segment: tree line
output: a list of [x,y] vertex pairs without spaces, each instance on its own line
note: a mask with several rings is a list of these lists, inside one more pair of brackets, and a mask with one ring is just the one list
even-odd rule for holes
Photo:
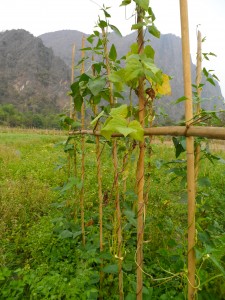
[[23,112],[18,111],[16,107],[12,104],[0,104],[0,125],[3,126],[16,127],[33,128],[56,129],[60,129],[59,115],[55,114],[50,114],[34,113],[30,111],[21,113]]

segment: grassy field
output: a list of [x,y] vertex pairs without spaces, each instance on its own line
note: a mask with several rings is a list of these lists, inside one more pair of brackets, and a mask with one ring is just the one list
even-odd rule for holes
[[[63,151],[66,137],[56,132],[11,131],[10,129],[1,129],[0,134],[0,256],[0,299],[98,299],[100,294],[103,299],[118,299],[116,245],[115,236],[116,226],[114,218],[115,207],[111,191],[113,190],[111,152],[110,146],[106,145],[102,154],[103,167],[104,217],[103,229],[104,235],[104,251],[100,255],[99,248],[98,199],[94,145],[88,142],[86,150],[85,204],[86,246],[82,246],[81,237],[79,198],[79,177],[76,190],[71,175],[68,180],[68,154]],[[145,159],[151,163],[151,176],[148,205],[145,218],[144,273],[144,299],[186,299],[187,279],[186,273],[187,235],[187,207],[185,183],[183,179],[185,175],[185,162],[175,161],[173,145],[157,141],[153,143],[151,156]],[[218,145],[215,158],[205,151],[205,157],[201,162],[201,170],[197,198],[197,233],[196,237],[197,279],[199,285],[198,300],[222,299],[225,293],[224,272],[225,259],[224,254],[225,238],[224,234],[225,188],[225,154]],[[136,280],[135,275],[136,216],[133,208],[136,197],[134,190],[135,166],[137,151],[134,151],[130,157],[129,175],[126,193],[121,195],[122,204],[124,294],[126,300],[135,299]],[[99,288],[99,272],[104,262],[104,284]],[[119,141],[119,154],[122,161],[124,148],[123,142]],[[78,173],[80,177],[80,151],[78,143]],[[123,190],[123,177],[119,187]]]

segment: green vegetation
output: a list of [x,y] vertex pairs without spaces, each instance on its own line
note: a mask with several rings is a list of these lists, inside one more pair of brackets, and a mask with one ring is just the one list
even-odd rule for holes
[[[80,189],[79,180],[72,177],[67,181],[67,155],[62,152],[64,137],[56,136],[19,133],[1,133],[0,148],[0,170],[1,242],[0,299],[97,299],[101,294],[104,299],[118,299],[116,246],[114,216],[115,204],[111,194],[112,188],[112,163],[109,159],[111,148],[106,144],[102,153],[103,166],[104,214],[103,220],[104,250],[101,254],[99,248],[98,197],[94,148],[91,143],[87,143],[87,150],[85,188],[85,226],[87,241],[85,246],[82,245],[79,204],[79,200],[74,189],[75,184]],[[144,299],[185,299],[187,281],[186,277],[187,209],[185,190],[182,180],[182,167],[182,161],[176,168],[174,163],[167,163],[175,158],[174,148],[163,143],[153,142],[151,160],[151,185],[147,209],[145,216],[144,271]],[[224,229],[225,194],[224,190],[225,168],[223,161],[215,160],[213,164],[204,161],[201,165],[200,184],[197,200],[197,266],[199,285],[198,299],[222,299],[225,291],[224,276],[224,248],[225,244]],[[123,254],[124,289],[125,299],[135,299],[135,272],[136,218],[132,208],[137,196],[133,193],[134,173],[127,182],[127,191],[122,200],[122,224],[124,233]],[[135,149],[130,158],[130,170],[134,169],[137,154]],[[99,271],[103,268],[104,274],[103,286],[99,289]],[[123,151],[123,142],[119,140],[119,149]],[[78,156],[78,171],[81,158]]]
[[55,114],[49,114],[45,115],[40,113],[25,112],[23,113],[18,111],[14,105],[12,104],[0,104],[0,125],[5,126],[15,127],[30,128],[46,128],[50,129],[51,128],[58,129],[60,128],[59,123],[59,117]]

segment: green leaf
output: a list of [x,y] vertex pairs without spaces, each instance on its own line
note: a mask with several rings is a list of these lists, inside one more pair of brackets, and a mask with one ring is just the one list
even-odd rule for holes
[[135,219],[135,213],[133,211],[129,210],[125,210],[124,213],[124,214],[129,222],[130,223],[135,227],[137,226],[137,219]]
[[102,112],[93,120],[92,120],[90,124],[93,126],[95,125],[100,118],[104,115],[104,111],[100,111]]
[[198,179],[198,184],[203,187],[203,186],[206,187],[212,186],[211,185],[211,183],[208,177],[203,177]]
[[96,105],[100,103],[101,99],[101,93],[97,95],[92,97],[92,99],[91,97],[92,103]]
[[125,73],[124,69],[121,69],[117,71],[112,71],[109,77],[109,80],[114,83],[120,83],[121,81],[124,82],[124,77]]
[[120,98],[124,100],[124,96],[120,93],[118,92],[114,92],[114,97],[116,98]]
[[118,273],[118,264],[113,264],[115,265],[107,265],[101,270],[106,273],[110,273],[114,274]]
[[76,186],[78,186],[76,187],[80,190],[82,187],[82,183],[78,178],[74,177],[69,177],[68,180],[69,181],[65,183],[61,190],[61,193],[65,193],[64,192],[69,190]]
[[110,18],[112,16],[104,9],[100,9],[103,11],[106,18]]
[[144,25],[145,27],[145,22],[138,22],[140,23],[133,24],[131,28],[131,30],[137,30],[143,28]]
[[82,231],[76,231],[78,232],[73,232],[73,239],[74,239],[79,236],[82,235]]
[[84,81],[82,82],[88,82],[90,78],[90,76],[85,73],[81,74],[81,75],[79,79],[79,83],[80,82]]
[[121,132],[122,129],[127,127],[127,123],[126,119],[119,117],[117,118],[112,118],[106,121],[105,125],[104,126],[101,130],[101,134],[109,141],[112,134],[112,133],[117,132]]
[[125,78],[126,82],[127,82],[131,81],[135,79],[137,80],[142,76],[144,75],[144,70],[142,64],[141,65],[140,55],[136,54],[134,54],[129,56],[128,56],[126,60],[125,74]]
[[71,86],[71,91],[72,89],[71,96],[73,97],[74,105],[76,110],[79,111],[81,110],[81,107],[83,102],[83,98],[80,94],[80,89],[79,82],[74,82]]
[[225,277],[225,271],[223,267],[216,259],[216,258],[211,255],[209,257],[210,259],[214,264],[223,274]]
[[218,77],[214,74],[211,76],[216,79],[218,81],[220,81]]
[[121,6],[125,6],[130,4],[131,2],[131,0],[123,0],[121,4],[119,5]]
[[128,113],[128,108],[126,104],[122,105],[116,108],[112,108],[110,112],[110,115],[113,117],[117,117],[117,118],[119,117],[126,118]]
[[105,29],[103,28],[107,27],[107,22],[103,20],[99,20],[98,25],[101,29]]
[[148,30],[150,34],[151,34],[157,38],[160,38],[160,31],[156,28],[154,24],[150,26],[148,26]]
[[174,102],[176,104],[184,101],[188,99],[187,98],[186,96],[183,96],[179,98]]
[[99,74],[101,72],[102,64],[103,63],[94,63],[92,66],[97,73]]
[[208,71],[204,68],[203,69],[203,73],[207,78],[209,75]]
[[207,81],[213,85],[215,86],[215,83],[213,79],[209,77],[208,79],[207,77]]
[[93,31],[95,36],[99,37],[100,35],[101,34],[97,31]]
[[94,40],[95,36],[96,35],[92,34],[90,36],[86,38],[89,43],[92,44]]
[[96,96],[103,90],[106,84],[106,78],[104,77],[96,77],[98,78],[90,79],[88,83],[88,87],[93,95]]
[[67,230],[63,230],[59,235],[59,237],[63,239],[68,238],[69,238],[73,237],[73,233],[71,231]]
[[151,71],[153,74],[157,74],[160,70],[161,69],[157,68],[155,64],[154,64],[152,59],[151,58],[143,57],[141,60],[141,61],[146,69]]
[[133,43],[130,47],[131,51],[130,50],[131,54],[138,54],[138,48],[139,48],[137,43]]
[[115,26],[111,24],[109,24],[109,26],[113,31],[115,33],[121,37],[122,37],[122,35],[118,28]]
[[154,60],[155,51],[154,50],[150,45],[148,45],[144,48],[144,52],[148,58],[150,58]]
[[80,48],[79,51],[89,51],[93,49],[90,47],[86,47],[84,48]]
[[156,19],[151,7],[148,8],[148,13],[151,18],[151,19],[153,23],[155,19]]
[[[133,265],[133,261],[127,261],[129,262],[124,262],[123,265],[123,269],[128,272],[132,271]],[[136,300],[136,296],[134,299]],[[126,297],[125,299],[127,299]]]
[[181,143],[181,139],[179,138],[174,137],[172,138],[176,151],[176,158],[178,158],[181,153],[184,152],[185,152],[185,148],[183,144]]
[[112,45],[109,52],[109,57],[112,61],[116,61],[117,57],[117,53],[116,48],[114,44],[112,44]]
[[136,3],[138,5],[142,8],[147,11],[149,7],[149,0],[134,0]]
[[131,134],[130,132],[130,136],[134,139],[139,141],[143,141],[144,139],[144,131],[141,125],[137,120],[134,120],[129,123],[128,127],[133,129],[134,130]]
[[125,136],[125,137],[134,132],[135,131],[131,128],[126,127],[128,126],[124,127],[126,126],[117,126],[116,129],[116,131],[120,133]]
[[126,300],[136,300],[136,294],[134,293],[130,293],[132,292],[128,293],[125,299]]
[[217,57],[218,56],[214,53],[210,52],[207,54],[213,56]]

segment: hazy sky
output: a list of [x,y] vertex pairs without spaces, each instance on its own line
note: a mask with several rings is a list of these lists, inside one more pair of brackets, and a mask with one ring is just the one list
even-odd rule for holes
[[[134,17],[131,18],[134,12],[134,7],[130,8],[125,11],[125,7],[118,7],[123,0],[1,0],[0,5],[0,31],[15,29],[25,29],[36,36],[48,32],[66,29],[78,30],[87,33],[91,33],[98,17],[100,13],[98,4],[101,6],[104,2],[106,6],[111,6],[110,12],[112,16],[111,20],[111,24],[116,25],[121,31],[123,35],[131,33],[131,26],[134,22]],[[206,42],[202,44],[203,52],[212,52],[218,55],[216,58],[212,57],[211,61],[205,66],[209,69],[213,69],[220,80],[220,85],[224,96],[225,94],[225,0],[188,0],[189,12],[189,26],[191,47],[192,59],[195,64],[196,42],[196,25],[201,24],[199,28],[202,33],[202,37],[206,36]],[[180,36],[180,25],[179,0],[150,0],[150,3],[156,16],[156,24],[161,33],[173,33]]]

